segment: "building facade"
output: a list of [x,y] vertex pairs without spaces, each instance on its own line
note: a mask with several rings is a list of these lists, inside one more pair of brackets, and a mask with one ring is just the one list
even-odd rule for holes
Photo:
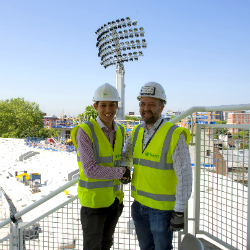
[[[227,124],[250,124],[250,113],[243,112],[239,113],[233,112],[235,113],[228,113],[227,122]],[[229,132],[233,134],[238,132],[237,129],[229,129]]]
[[53,114],[52,116],[48,116],[45,114],[43,118],[43,122],[44,128],[51,129],[52,126],[56,126],[56,121],[60,119],[59,118]]

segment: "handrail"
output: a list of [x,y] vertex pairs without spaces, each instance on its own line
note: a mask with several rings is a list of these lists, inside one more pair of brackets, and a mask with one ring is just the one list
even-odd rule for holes
[[[35,202],[26,208],[22,210],[14,215],[15,219],[17,219],[21,217],[23,215],[27,213],[33,209],[34,208],[44,203],[48,200],[52,198],[63,191],[72,186],[78,182],[79,177],[76,177],[71,181],[60,187],[51,193],[47,195],[39,200]],[[13,221],[9,218],[4,221],[0,223],[0,228],[1,228]]]
[[246,110],[250,110],[250,104],[240,104],[236,105],[230,105],[212,106],[194,106],[191,108],[182,113],[178,116],[168,121],[174,124],[178,122],[184,118],[190,115],[195,112],[203,112],[220,111],[229,111]]
[[57,143],[59,143],[57,139],[54,138],[56,137],[51,136],[52,139]]

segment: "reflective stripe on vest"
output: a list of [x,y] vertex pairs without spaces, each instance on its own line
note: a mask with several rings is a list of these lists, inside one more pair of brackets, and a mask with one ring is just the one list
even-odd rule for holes
[[113,161],[113,157],[111,156],[103,157],[99,157],[99,147],[98,140],[94,131],[94,128],[92,123],[88,121],[86,122],[85,122],[89,127],[91,131],[92,134],[93,144],[95,159],[97,164],[102,163],[112,163]]
[[142,124],[139,124],[136,129],[134,133],[133,142],[132,152],[134,152],[135,145],[138,135],[139,131],[142,126]]
[[122,133],[122,146],[124,143],[124,134],[125,130],[124,132],[124,127],[121,125],[117,123],[117,124],[120,128]]
[[154,162],[149,160],[144,159],[140,159],[140,162],[138,158],[133,158],[133,164],[145,166],[156,169],[165,170],[169,170],[173,169],[173,164],[171,163],[158,162]]
[[[163,144],[160,162],[156,162],[144,159],[133,158],[133,164],[145,166],[150,167],[156,169],[165,170],[169,170],[173,169],[173,164],[171,163],[166,163],[166,159],[171,141],[172,135],[175,129],[179,127],[176,125],[174,125],[170,127],[166,136]],[[135,131],[133,139],[133,153],[134,151],[135,143],[137,139],[139,131],[142,126],[140,126],[139,124]],[[139,126],[141,127],[138,129]]]
[[158,201],[165,201],[174,202],[176,199],[175,195],[168,195],[158,194],[154,194],[147,192],[139,190],[135,190],[137,189],[133,186],[131,186],[131,190],[137,193],[137,195],[138,195],[148,198]]
[[[99,163],[112,163],[113,159],[113,156],[109,156],[107,157],[98,157],[99,160]],[[77,154],[77,162],[80,162],[80,158]],[[95,161],[97,158],[97,157],[95,157]]]
[[[94,128],[92,123],[88,121],[86,122],[85,122],[89,127],[91,131],[93,140],[94,147],[94,151],[95,159],[97,164],[102,163],[112,163],[113,161],[113,156],[101,157],[99,157],[99,147],[98,140],[94,131]],[[116,124],[120,127],[122,134],[122,146],[124,143],[124,127],[122,125],[118,124]],[[120,166],[120,160],[116,160],[115,162],[114,160],[114,167],[119,166]],[[80,158],[77,153],[77,162],[80,162]]]
[[114,167],[120,167],[121,163],[121,160],[115,160],[114,163]]
[[112,181],[103,181],[99,182],[101,181],[95,182],[86,182],[88,181],[79,180],[79,186],[87,189],[102,188],[114,187],[115,192],[119,191],[121,189],[121,185],[120,184],[114,185],[114,181],[110,180]]

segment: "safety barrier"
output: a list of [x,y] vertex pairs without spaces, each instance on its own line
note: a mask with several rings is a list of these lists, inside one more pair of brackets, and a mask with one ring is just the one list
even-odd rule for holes
[[[194,223],[193,234],[203,234],[216,241],[222,245],[230,249],[242,249],[240,250],[250,249],[250,239],[249,235],[250,223],[248,217],[250,211],[248,185],[248,178],[250,169],[249,152],[249,139],[250,125],[208,125],[196,124],[196,166],[200,166],[202,162],[210,163],[211,167],[196,167],[194,193],[195,199],[193,208],[195,225]],[[232,128],[241,130],[244,138],[240,138],[239,133],[236,138],[232,137],[231,143],[235,144],[241,139],[242,144],[235,147],[229,147],[227,132],[225,137],[225,131]]]
[[[42,249],[46,250],[55,249],[83,249],[83,241],[82,232],[79,214],[80,208],[81,206],[76,195],[67,201],[61,204],[32,221],[25,223],[16,223],[10,222],[10,219],[6,220],[3,224],[11,223],[11,230],[9,236],[2,239],[0,239],[0,250],[8,250],[8,245],[11,237],[13,241],[12,245],[16,247],[11,249],[18,249],[35,250]],[[132,199],[130,195],[130,185],[125,185],[124,190],[125,194],[124,199],[124,209],[116,228],[114,236],[114,242],[113,249],[140,249],[137,240],[131,216],[130,208],[132,203]],[[58,195],[70,186],[75,184],[78,181],[77,178],[50,194],[49,197],[45,197],[28,207],[24,210],[16,214],[16,218],[28,213],[32,213],[34,208],[39,204],[48,201],[53,202],[53,198]],[[174,249],[178,249],[178,233],[174,233]],[[0,229],[1,227],[3,223],[0,223]]]
[[[196,136],[193,135],[192,142],[190,146],[190,152],[195,153],[194,180],[194,185],[192,197],[188,203],[185,215],[186,225],[185,230],[174,234],[173,246],[175,250],[179,249],[183,234],[189,232],[195,235],[205,236],[212,241],[228,249],[250,250],[250,221],[248,217],[250,206],[249,207],[248,176],[250,167],[249,154],[249,135],[250,125],[226,125],[204,124],[196,124]],[[80,205],[76,196],[70,198],[65,202],[30,222],[21,224],[13,223],[10,218],[0,224],[0,231],[5,225],[11,224],[11,229],[10,234],[0,240],[0,249],[6,250],[27,249],[25,250],[48,249],[82,249],[82,234],[79,216]],[[125,192],[124,201],[124,210],[118,222],[114,236],[114,242],[113,249],[139,249],[138,243],[132,221],[130,208],[132,201],[130,194],[130,184],[123,186]],[[76,178],[71,181],[50,194],[21,211],[16,214],[14,218],[18,218],[24,214],[32,213],[35,208],[47,201],[53,202],[54,197],[68,188],[76,184],[78,180]],[[229,147],[227,138],[229,134],[224,131],[233,128],[243,131],[243,138],[238,137],[233,140],[235,147]],[[239,110],[246,109],[250,110],[250,105],[238,105],[238,107],[230,106],[231,107],[224,106],[219,110]],[[205,109],[206,111],[211,109],[216,111],[219,107],[210,107]]]

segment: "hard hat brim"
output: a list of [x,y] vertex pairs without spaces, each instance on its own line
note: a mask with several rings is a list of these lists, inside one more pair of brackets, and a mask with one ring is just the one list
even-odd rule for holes
[[113,101],[117,102],[120,101],[120,97],[119,99],[115,98],[110,98],[106,99],[102,98],[96,98],[94,99],[93,97],[93,102],[102,101]]
[[144,97],[150,97],[163,101],[165,105],[167,102],[167,101],[155,96],[147,95],[142,95],[144,96],[139,96],[136,98],[140,101],[141,98]]

